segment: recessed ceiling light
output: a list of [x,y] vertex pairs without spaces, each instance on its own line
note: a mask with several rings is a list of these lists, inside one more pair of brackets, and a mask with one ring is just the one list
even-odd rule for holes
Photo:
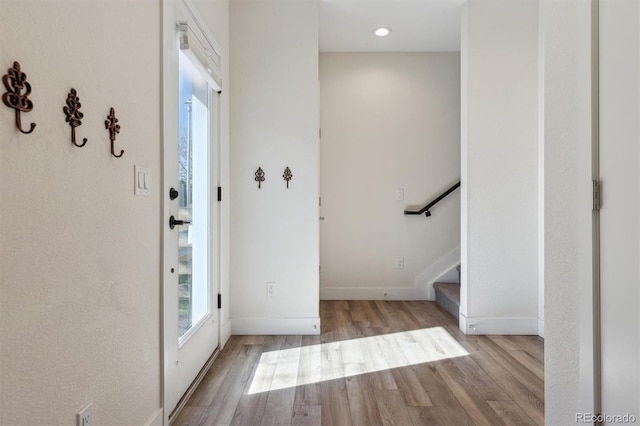
[[382,37],[386,36],[391,33],[391,29],[387,27],[380,27],[375,30],[374,33],[377,36]]

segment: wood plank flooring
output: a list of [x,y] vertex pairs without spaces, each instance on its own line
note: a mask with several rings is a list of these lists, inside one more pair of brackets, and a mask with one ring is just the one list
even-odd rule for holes
[[543,339],[533,336],[467,336],[458,330],[456,320],[433,302],[343,301],[322,301],[321,306],[322,332],[320,336],[233,336],[229,341],[173,425],[333,425],[531,425],[544,423]]

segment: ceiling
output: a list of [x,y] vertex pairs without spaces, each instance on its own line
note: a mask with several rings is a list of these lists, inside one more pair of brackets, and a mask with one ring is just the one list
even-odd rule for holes
[[[465,0],[319,0],[319,46],[321,52],[377,52],[460,51],[460,18],[461,6]],[[372,31],[381,26],[392,28],[392,33],[385,37],[376,37]]]

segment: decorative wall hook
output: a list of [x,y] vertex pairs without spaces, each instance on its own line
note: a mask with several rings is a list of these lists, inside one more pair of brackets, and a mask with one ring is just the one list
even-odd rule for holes
[[283,177],[287,184],[287,188],[289,188],[289,181],[292,180],[293,175],[289,167],[287,166],[284,172]]
[[31,122],[29,131],[22,130],[21,116],[21,112],[30,112],[33,108],[33,103],[28,98],[31,92],[31,85],[26,81],[27,75],[21,71],[20,63],[15,61],[12,68],[8,69],[8,74],[4,75],[2,79],[7,91],[2,98],[5,105],[11,108],[15,109],[15,119],[18,130],[24,134],[29,134],[35,129],[36,124]]
[[118,120],[115,116],[115,111],[113,107],[110,109],[110,113],[105,122],[105,128],[109,130],[110,135],[111,147],[111,152],[113,156],[119,158],[124,154],[124,150],[121,150],[120,154],[116,156],[114,149],[114,144],[116,139],[116,135],[119,134],[120,129],[120,125],[118,124]]
[[261,187],[261,183],[265,181],[265,174],[261,167],[259,167],[255,173],[255,181],[257,181],[259,185],[259,190]]
[[67,106],[63,107],[63,110],[66,116],[66,122],[68,122],[71,128],[71,138],[72,144],[78,147],[84,147],[88,139],[84,138],[81,144],[76,143],[76,139],[75,128],[82,124],[83,113],[78,110],[82,107],[78,96],[76,91],[73,87],[68,94],[66,102]]

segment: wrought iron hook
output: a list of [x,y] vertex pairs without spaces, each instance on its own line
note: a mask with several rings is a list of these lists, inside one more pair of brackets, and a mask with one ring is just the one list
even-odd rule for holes
[[111,153],[114,157],[119,158],[124,154],[124,150],[121,150],[120,154],[116,156],[114,149],[114,144],[116,139],[116,135],[119,134],[120,129],[120,125],[118,124],[118,120],[115,116],[115,111],[113,107],[110,109],[110,113],[105,122],[105,127],[110,133],[111,149]]
[[289,188],[289,183],[292,179],[293,175],[288,165],[284,171],[283,178],[286,182],[287,188]]
[[29,134],[33,132],[36,126],[36,124],[31,122],[30,126],[30,130],[26,131],[22,129],[21,116],[20,110],[16,109],[15,113],[16,117],[16,125],[19,131],[24,134]]
[[73,144],[78,147],[84,147],[88,140],[85,137],[82,144],[76,143],[76,139],[75,128],[81,125],[81,121],[83,117],[83,113],[79,111],[81,104],[79,101],[80,100],[75,89],[73,87],[68,94],[67,101],[66,99],[67,106],[62,109],[66,115],[66,120],[71,127],[71,140]]
[[83,138],[83,142],[81,144],[77,144],[76,142],[75,131],[75,127],[72,127],[72,142],[75,146],[80,147],[84,147],[88,141],[88,139],[87,138]]
[[115,153],[114,146],[114,142],[116,141],[111,141],[111,153],[114,157],[118,158],[123,156],[124,152],[124,150],[122,150],[121,149],[120,154],[116,155]]
[[259,186],[258,186],[260,190],[261,187],[261,183],[265,181],[265,174],[261,167],[259,167],[256,171],[254,180],[258,182]]
[[26,81],[27,75],[21,71],[20,63],[15,61],[12,68],[9,69],[7,74],[4,75],[2,79],[7,92],[3,94],[2,98],[5,105],[11,108],[15,109],[15,117],[16,125],[19,131],[24,134],[29,134],[36,128],[36,123],[31,123],[28,131],[22,129],[21,116],[21,112],[30,112],[33,108],[33,102],[27,98],[31,92],[31,85]]

